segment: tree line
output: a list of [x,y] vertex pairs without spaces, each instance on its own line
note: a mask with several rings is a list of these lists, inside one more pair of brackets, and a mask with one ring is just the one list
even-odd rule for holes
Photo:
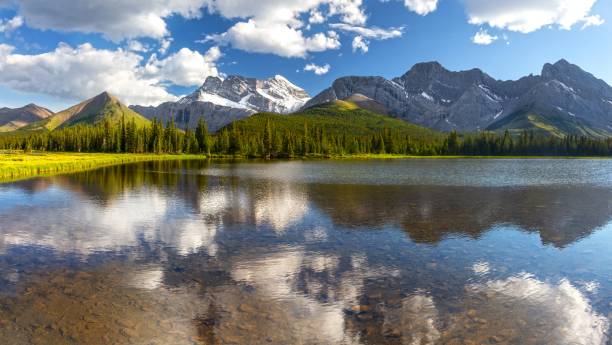
[[454,131],[439,139],[427,140],[417,139],[389,128],[374,130],[370,134],[356,135],[349,133],[330,133],[313,123],[304,122],[303,129],[297,131],[275,126],[274,122],[268,120],[259,130],[243,130],[239,124],[234,123],[214,133],[209,133],[205,121],[201,118],[195,129],[179,130],[172,119],[165,124],[155,119],[147,126],[139,126],[133,121],[122,121],[118,123],[107,120],[94,125],[79,125],[48,132],[35,132],[0,136],[0,150],[13,150],[61,152],[155,153],[183,153],[273,158],[367,154],[394,154],[427,156],[444,155],[488,156],[500,155],[563,156],[612,156],[612,139],[594,139],[584,136],[570,135],[563,138],[540,135],[532,131],[525,131],[513,136],[507,131],[502,134],[488,132],[460,135]]

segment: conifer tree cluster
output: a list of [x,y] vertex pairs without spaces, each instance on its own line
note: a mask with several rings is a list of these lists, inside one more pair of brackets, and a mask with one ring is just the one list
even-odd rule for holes
[[356,135],[346,131],[329,131],[317,124],[305,121],[299,130],[276,125],[274,121],[267,119],[260,128],[244,127],[239,120],[213,134],[208,132],[206,122],[201,119],[195,129],[179,130],[172,119],[165,124],[155,119],[147,126],[139,126],[133,121],[121,121],[117,123],[107,120],[95,125],[79,125],[49,132],[39,132],[0,136],[0,150],[13,150],[61,152],[155,153],[183,153],[270,158],[367,154],[395,154],[428,156],[443,155],[488,156],[498,155],[567,156],[612,156],[612,139],[597,140],[583,136],[572,135],[562,138],[541,135],[526,131],[514,136],[507,132],[500,134],[489,132],[461,135],[454,131],[435,138],[414,138],[402,131],[386,128]]

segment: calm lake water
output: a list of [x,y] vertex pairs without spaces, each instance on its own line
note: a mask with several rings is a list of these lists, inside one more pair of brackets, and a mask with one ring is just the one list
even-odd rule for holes
[[612,314],[612,160],[434,160],[374,161],[208,162],[200,161],[142,163],[0,185],[0,344],[477,344],[580,344],[597,345],[612,344],[609,337]]

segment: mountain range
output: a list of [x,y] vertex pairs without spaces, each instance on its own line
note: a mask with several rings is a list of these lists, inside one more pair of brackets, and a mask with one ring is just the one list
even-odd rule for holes
[[336,79],[331,86],[312,98],[304,90],[278,75],[264,80],[239,76],[219,77],[208,77],[199,89],[175,102],[166,102],[156,106],[125,106],[116,98],[106,92],[55,114],[49,110],[32,104],[18,109],[0,108],[0,133],[21,130],[52,130],[82,123],[96,123],[107,117],[114,121],[124,118],[142,124],[155,117],[165,122],[172,117],[179,128],[194,128],[201,117],[206,120],[211,131],[215,131],[230,123],[260,112],[290,114],[334,101],[347,101],[371,112],[385,115],[434,130],[468,132],[484,131],[515,131],[530,130],[560,137],[570,134],[584,135],[595,138],[612,137],[612,87],[579,67],[564,60],[552,64],[545,64],[540,75],[531,75],[515,80],[496,80],[479,69],[463,71],[449,71],[437,62],[418,63],[400,77],[389,79],[377,76],[349,76]]
[[443,131],[457,130],[463,133],[484,130],[535,130],[554,135],[578,134],[596,137],[612,135],[612,88],[603,81],[564,60],[544,65],[541,75],[530,75],[515,81],[499,81],[478,69],[456,72],[449,71],[437,62],[419,63],[402,76],[390,80],[380,77],[345,77],[335,80],[330,88],[323,91],[306,103],[307,107],[339,99],[346,99],[357,95],[363,100],[360,104],[366,107],[376,106],[377,111],[422,126]]
[[130,108],[150,119],[157,118],[165,122],[172,116],[179,128],[195,128],[199,118],[203,116],[212,132],[236,120],[247,117],[259,112],[269,112],[287,114],[301,109],[310,97],[303,89],[291,83],[284,77],[278,75],[272,78],[261,80],[239,76],[230,76],[224,79],[217,77],[207,77],[202,86],[189,95],[182,98],[176,102],[166,102],[154,107],[134,106]]
[[14,109],[3,107],[5,108],[0,108],[0,132],[9,132],[17,130],[26,126],[31,123],[43,120],[52,116],[53,112],[48,109],[33,104],[29,104],[23,107]]

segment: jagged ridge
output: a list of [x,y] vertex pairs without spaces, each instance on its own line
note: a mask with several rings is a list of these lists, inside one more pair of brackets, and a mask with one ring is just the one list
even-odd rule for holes
[[285,77],[277,76],[264,80],[239,76],[230,76],[224,79],[217,77],[208,77],[200,88],[176,102],[167,102],[155,107],[134,106],[131,108],[151,119],[155,117],[165,122],[172,116],[180,128],[195,127],[199,118],[203,117],[213,131],[233,121],[249,116],[258,112],[272,112],[286,114],[300,109],[310,98],[304,90],[291,83]]
[[[316,96],[304,106],[308,107],[338,99],[346,99],[358,93],[387,109],[390,115],[430,128],[446,131],[452,130],[465,131],[516,129],[511,126],[518,122],[505,120],[509,117],[524,117],[536,114],[540,120],[545,121],[546,126],[520,126],[524,129],[555,127],[553,135],[582,134],[596,137],[609,136],[612,132],[612,88],[603,81],[564,60],[552,64],[545,64],[539,77],[531,75],[515,81],[505,81],[495,80],[479,69],[456,72],[449,71],[437,62],[419,63],[401,77],[390,80],[380,77],[346,77],[337,79],[330,87]],[[550,122],[565,124],[562,126],[553,126]],[[522,124],[534,122],[520,120]]]

